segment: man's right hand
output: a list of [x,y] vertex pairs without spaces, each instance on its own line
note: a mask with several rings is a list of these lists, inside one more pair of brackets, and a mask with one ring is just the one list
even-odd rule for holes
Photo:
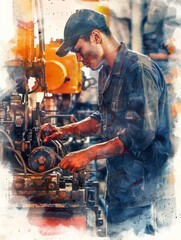
[[90,134],[95,134],[99,133],[100,128],[100,124],[98,120],[94,118],[90,117],[87,118],[78,122],[69,124],[58,128],[49,124],[48,123],[41,126],[41,137],[44,142],[57,139],[57,140],[61,139],[65,137],[69,137],[73,135],[74,136],[78,136]]
[[44,142],[47,142],[51,140],[54,140],[63,138],[66,134],[64,130],[63,131],[64,127],[59,128],[52,125],[48,123],[45,123],[47,124],[43,124],[40,128],[41,128],[41,137]]

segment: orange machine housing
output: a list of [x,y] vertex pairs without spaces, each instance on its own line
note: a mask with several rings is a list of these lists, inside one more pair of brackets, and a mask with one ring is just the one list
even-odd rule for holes
[[37,90],[34,92],[48,92],[54,94],[75,94],[80,92],[82,88],[82,83],[83,77],[81,67],[83,66],[82,63],[78,63],[75,54],[69,54],[62,58],[58,57],[55,53],[61,42],[59,39],[55,41],[51,40],[49,44],[40,43],[44,45],[43,54],[40,49],[40,44],[35,45],[35,20],[34,22],[35,14],[35,2],[32,0],[23,1],[21,0],[13,0],[13,15],[15,26],[15,38],[13,39],[14,45],[12,49],[15,59],[8,64],[22,66],[28,73],[28,77],[34,77],[34,72],[37,70],[32,67],[39,65],[44,70],[45,74],[41,77],[46,78],[42,80],[47,86],[46,88],[38,87],[37,89],[38,81],[35,81],[35,85],[33,86],[33,90]]
[[[45,45],[45,74],[47,86],[47,92],[54,94],[64,93],[67,94],[73,94],[78,93],[81,91],[82,85],[82,79],[83,79],[81,67],[82,67],[82,64],[77,62],[77,60],[75,54],[71,53],[70,53],[66,56],[62,58],[61,58],[56,55],[56,51],[57,49],[60,45],[60,40],[56,40],[56,41],[51,40],[50,43]],[[38,45],[36,48],[36,52],[38,53]],[[36,90],[41,92],[41,89]]]

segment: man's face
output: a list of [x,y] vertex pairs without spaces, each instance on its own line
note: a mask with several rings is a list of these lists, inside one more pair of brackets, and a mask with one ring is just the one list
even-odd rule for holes
[[79,38],[78,42],[77,42],[72,51],[76,54],[77,60],[78,62],[82,62],[85,66],[91,68],[92,70],[96,70],[99,69],[104,62],[103,53],[104,53],[102,48],[101,44],[99,44],[92,34],[90,37],[90,41],[87,41],[81,38]]

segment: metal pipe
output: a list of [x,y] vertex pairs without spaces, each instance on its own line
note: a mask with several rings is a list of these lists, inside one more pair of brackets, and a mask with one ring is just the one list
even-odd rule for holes
[[131,6],[131,11],[132,29],[132,37],[131,42],[132,50],[140,52],[142,52],[142,41],[141,24],[143,16],[143,7],[141,1],[137,1],[131,0],[130,4]]

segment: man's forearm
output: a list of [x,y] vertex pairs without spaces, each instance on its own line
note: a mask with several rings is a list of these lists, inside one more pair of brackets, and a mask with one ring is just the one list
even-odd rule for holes
[[85,149],[82,149],[78,151],[72,152],[66,155],[60,163],[59,165],[62,169],[66,169],[72,173],[76,172],[78,170],[85,169],[88,164],[93,160],[96,160],[105,158],[110,157],[117,156],[123,153],[124,149],[124,145],[118,137],[106,142],[94,145]]
[[63,129],[63,131],[67,133],[67,135],[71,135],[78,136],[92,134],[98,134],[100,131],[100,124],[95,118],[89,117],[81,121],[67,125],[62,128],[60,128],[60,131]]
[[117,137],[113,139],[103,143],[96,144],[87,148],[86,151],[86,153],[91,160],[95,160],[110,157],[117,156],[123,153],[124,149],[124,145],[121,140]]

